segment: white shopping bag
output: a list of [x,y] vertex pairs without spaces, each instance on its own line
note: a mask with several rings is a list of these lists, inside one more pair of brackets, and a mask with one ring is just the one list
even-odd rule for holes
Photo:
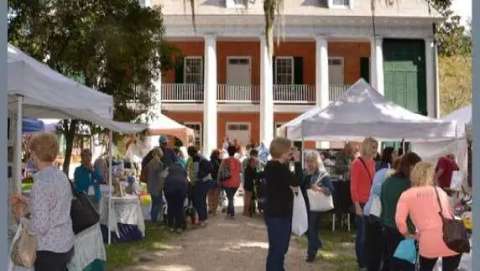
[[304,234],[308,229],[308,222],[307,211],[304,199],[302,194],[301,191],[297,191],[299,192],[294,192],[293,206],[292,225],[292,233],[298,236],[300,236]]
[[464,178],[464,175],[462,171],[453,171],[451,180],[450,189],[456,191],[461,191],[462,186]]

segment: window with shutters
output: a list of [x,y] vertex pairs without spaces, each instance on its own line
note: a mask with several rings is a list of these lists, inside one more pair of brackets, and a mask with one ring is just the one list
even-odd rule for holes
[[276,57],[275,60],[275,73],[276,77],[275,79],[275,83],[280,85],[285,84],[293,84],[294,82],[294,58],[292,57]]
[[191,56],[189,57],[185,57],[184,62],[184,83],[191,84],[203,84],[203,62],[202,57],[196,57]]

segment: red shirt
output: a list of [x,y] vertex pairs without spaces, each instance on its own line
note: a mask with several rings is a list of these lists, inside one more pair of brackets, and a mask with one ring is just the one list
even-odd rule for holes
[[442,168],[443,172],[438,178],[438,185],[442,188],[448,188],[450,187],[453,171],[459,170],[458,166],[455,161],[452,160],[446,157],[441,157],[438,161],[436,168],[436,172],[437,171]]
[[223,187],[228,188],[237,188],[240,186],[240,182],[241,164],[239,160],[235,158],[231,157],[226,159],[222,162],[227,163],[229,163],[231,177],[223,182]]
[[353,203],[358,202],[363,204],[368,201],[372,183],[373,177],[375,173],[375,163],[373,159],[368,160],[364,159],[363,160],[366,166],[366,168],[359,157],[352,162],[351,167],[351,185],[350,183],[351,196]]

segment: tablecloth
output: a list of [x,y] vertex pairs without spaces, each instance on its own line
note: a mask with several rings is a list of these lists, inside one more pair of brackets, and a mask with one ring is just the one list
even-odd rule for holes
[[[92,263],[101,261],[106,262],[106,254],[99,223],[77,234],[75,238],[74,252],[74,256],[68,265],[68,271],[79,271],[86,270]],[[98,271],[98,268],[94,269]]]
[[143,238],[145,235],[145,227],[143,214],[139,199],[137,196],[127,195],[123,197],[112,197],[112,212],[110,216],[110,222],[108,223],[108,195],[102,197],[100,207],[100,223],[103,225],[110,225],[110,230],[116,233],[117,237],[120,237],[120,232],[117,224],[136,225],[142,234]]

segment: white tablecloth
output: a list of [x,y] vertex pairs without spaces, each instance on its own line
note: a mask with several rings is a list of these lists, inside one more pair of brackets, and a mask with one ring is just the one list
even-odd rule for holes
[[68,266],[68,271],[81,271],[94,261],[97,260],[101,260],[106,261],[106,254],[101,231],[100,226],[101,225],[97,224],[83,231],[76,235],[75,239],[74,252],[74,256]]
[[100,208],[100,223],[103,225],[110,225],[110,229],[116,233],[119,238],[120,236],[117,223],[132,225],[137,225],[143,236],[145,236],[145,227],[143,214],[139,199],[137,196],[127,195],[124,197],[112,197],[112,212],[110,216],[110,221],[107,223],[109,215],[108,214],[108,195],[102,197]]

